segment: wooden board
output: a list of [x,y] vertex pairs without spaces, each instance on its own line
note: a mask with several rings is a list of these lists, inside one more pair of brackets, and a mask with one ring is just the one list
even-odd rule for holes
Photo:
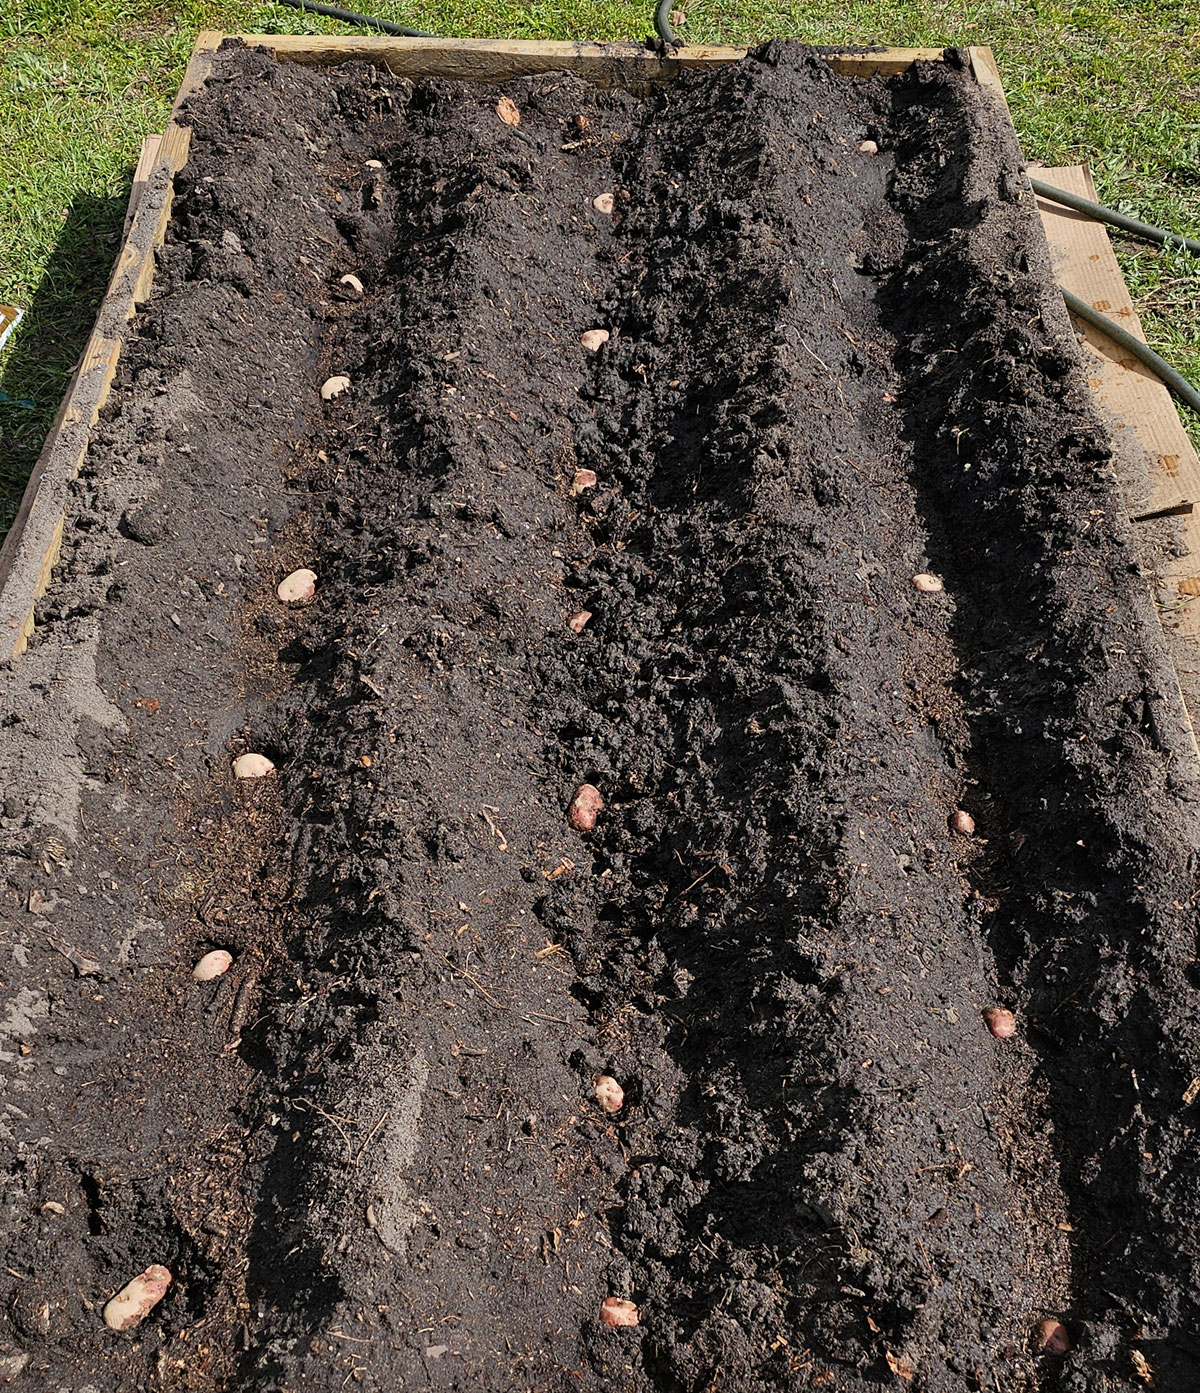
[[[746,48],[689,44],[668,58],[632,40],[607,43],[498,40],[459,40],[436,38],[404,38],[387,35],[349,36],[242,35],[246,44],[268,48],[282,60],[321,65],[357,60],[369,62],[405,77],[432,76],[491,83],[540,72],[569,70],[601,86],[618,86],[637,92],[691,69],[706,69],[742,59]],[[944,50],[938,49],[887,49],[872,53],[830,53],[825,55],[834,71],[851,74],[900,73],[919,60],[941,61]]]
[[154,153],[131,191],[128,229],[92,334],[32,472],[16,516],[0,550],[0,658],[15,658],[23,651],[32,632],[36,602],[45,591],[60,551],[70,487],[81,467],[95,423],[109,392],[120,354],[124,327],[149,296],[157,252],[169,221],[174,175],[186,161],[190,131],[172,124],[162,136]]
[[156,162],[161,139],[160,135],[152,134],[144,137],[133,177],[130,195],[123,226],[122,243],[127,238],[139,200]]

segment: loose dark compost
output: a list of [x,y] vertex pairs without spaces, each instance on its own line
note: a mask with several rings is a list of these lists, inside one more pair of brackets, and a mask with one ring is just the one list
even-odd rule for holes
[[[554,72],[497,87],[402,79],[364,64],[310,70],[231,43],[183,114],[193,136],[154,283],[78,480],[59,562],[27,652],[0,675],[4,1132],[1,1375],[36,1389],[835,1390],[1187,1390],[1200,1386],[1196,756],[1166,714],[1177,696],[1109,434],[1092,407],[1007,117],[955,51],[894,77],[840,78],[810,49],[773,42],[737,63],[633,97]],[[174,1276],[165,1298],[131,1331],[107,1328],[104,1303],[151,1263]],[[275,586],[298,566],[318,573],[315,602],[286,608]],[[585,782],[605,804],[591,831],[574,827],[568,809]],[[192,964],[214,948],[233,955],[231,971],[197,984]],[[274,761],[273,775],[235,781],[232,760],[251,751]],[[609,1296],[636,1304],[638,1324],[611,1329],[599,1317]],[[1010,1009],[1017,1031],[996,1039],[982,1013]],[[624,1091],[612,1113],[595,1096],[602,1074]]]

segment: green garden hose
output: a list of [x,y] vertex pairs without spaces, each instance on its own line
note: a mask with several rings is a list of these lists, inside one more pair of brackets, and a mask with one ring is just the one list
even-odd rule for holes
[[675,0],[657,0],[654,11],[653,26],[657,35],[664,45],[675,48],[683,48],[683,42],[678,36],[671,23],[671,13]]
[[420,31],[396,24],[390,21],[360,14],[337,6],[320,3],[316,0],[280,0],[278,2],[299,10],[319,14],[362,27],[374,28],[386,33],[406,37],[436,37],[424,31]]
[[1200,414],[1200,392],[1164,359],[1141,340],[1113,320],[1095,310],[1086,302],[1060,285],[1060,291],[1070,313],[1099,329],[1119,347],[1124,349],[1151,369],[1180,400],[1194,411]]
[[[1173,367],[1142,340],[1065,288],[1059,286],[1070,314],[1090,324],[1149,368],[1177,398],[1194,411],[1200,414],[1200,392]],[[1103,221],[1144,239],[1166,245],[1178,246],[1195,255],[1200,255],[1200,241],[1163,230],[1108,208],[1084,197],[1058,189],[1027,176],[1030,186],[1037,195],[1081,212],[1098,221]]]
[[1030,185],[1036,194],[1067,207],[1083,213],[1097,221],[1103,221],[1148,241],[1171,246],[1179,246],[1195,255],[1200,255],[1200,241],[1161,229],[1114,210],[1105,207],[1085,197],[1052,187],[1032,177],[1027,176]]

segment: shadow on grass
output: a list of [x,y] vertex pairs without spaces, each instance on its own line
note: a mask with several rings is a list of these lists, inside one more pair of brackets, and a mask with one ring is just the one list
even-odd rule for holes
[[118,252],[128,195],[101,198],[87,193],[76,199],[68,209],[59,240],[26,313],[0,376],[0,541],[7,533],[20,503],[22,493],[55,416],[73,370],[83,352]]

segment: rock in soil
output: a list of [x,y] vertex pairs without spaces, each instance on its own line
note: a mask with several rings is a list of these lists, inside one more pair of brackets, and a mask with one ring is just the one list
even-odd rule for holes
[[[958,53],[893,77],[839,78],[812,50],[774,42],[713,73],[686,72],[644,99],[557,72],[490,87],[400,79],[378,64],[312,69],[231,45],[183,112],[193,134],[157,272],[71,496],[60,558],[27,653],[1,673],[4,1139],[0,1368],[36,1388],[619,1390],[1099,1390],[1195,1387],[1200,1306],[1200,1154],[1195,1146],[1197,769],[1116,472],[1136,490],[1135,467],[1094,412],[1011,132]],[[167,1299],[119,1338],[103,1322],[107,1296],[152,1262],[175,1274]],[[319,605],[281,606],[278,579],[309,565],[321,575]],[[273,778],[232,780],[238,751],[270,751]],[[566,811],[582,783],[606,805],[581,834]],[[233,964],[199,985],[184,970],[217,942]],[[1022,1027],[1001,1049],[981,1015],[999,1000]],[[619,1110],[596,1105],[597,1078],[619,1079]],[[602,190],[620,190],[620,218],[596,216]],[[950,831],[965,806],[987,836]],[[320,389],[336,376],[355,385],[327,405]],[[580,470],[604,484],[572,496]]]

